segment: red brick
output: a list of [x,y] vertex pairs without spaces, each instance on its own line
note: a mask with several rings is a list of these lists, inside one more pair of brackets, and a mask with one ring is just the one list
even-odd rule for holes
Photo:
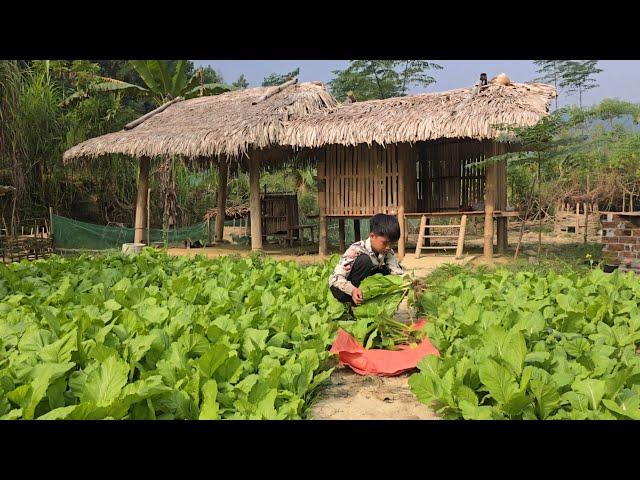
[[634,229],[633,230],[633,235],[636,236],[640,236],[640,229],[636,228]]
[[638,254],[634,252],[622,251],[623,252],[619,252],[618,256],[622,259],[634,259],[638,258]]
[[615,229],[614,234],[616,236],[623,236],[628,237],[632,235],[632,230],[628,229]]
[[624,250],[624,244],[618,243],[610,243],[605,246],[603,250],[606,251],[620,251]]
[[619,243],[628,244],[636,244],[636,242],[637,242],[635,237],[619,237]]
[[602,227],[606,229],[607,228],[615,228],[618,226],[618,222],[608,221],[604,221],[600,223],[602,223]]

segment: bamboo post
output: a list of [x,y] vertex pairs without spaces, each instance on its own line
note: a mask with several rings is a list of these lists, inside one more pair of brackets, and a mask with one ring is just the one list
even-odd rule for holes
[[124,130],[129,130],[134,128],[139,125],[145,121],[149,118],[159,113],[160,113],[173,104],[183,100],[183,97],[176,97],[176,98],[164,104],[148,113],[133,121],[129,123],[124,126]]
[[397,162],[398,181],[397,202],[398,208],[397,213],[400,230],[400,236],[398,240],[398,259],[400,262],[404,258],[406,245],[405,240],[405,232],[406,228],[405,221],[405,180],[407,160],[407,152],[403,146],[396,147],[396,153],[395,157]]
[[149,247],[150,243],[150,200],[151,190],[149,187],[147,190],[147,197],[146,214],[147,218],[146,219],[146,234],[147,244]]
[[260,188],[260,155],[255,151],[249,160],[250,180],[250,208],[251,230],[251,245],[253,251],[262,250],[262,232],[261,211]]
[[489,163],[486,165],[485,192],[485,211],[484,234],[484,255],[487,260],[492,260],[493,256],[493,244],[494,222],[493,218],[496,193],[496,163]]
[[149,179],[150,161],[150,157],[141,157],[139,163],[139,172],[135,219],[135,226],[134,243],[142,243],[144,239],[144,233],[146,221],[145,217],[146,215],[146,201]]
[[345,244],[345,220],[341,218],[338,220],[339,228],[339,234],[340,252],[344,252],[346,247]]
[[226,203],[227,187],[228,165],[226,161],[220,159],[218,169],[218,180],[217,209],[218,213],[216,217],[216,234],[215,241],[222,243],[224,234],[224,226]]
[[361,219],[355,219],[353,220],[354,226],[354,238],[356,242],[361,240],[360,220]]
[[319,231],[318,235],[319,247],[319,253],[322,257],[328,254],[328,228],[326,214],[326,193],[325,164],[325,149],[320,155],[318,161],[317,173],[318,181],[318,194],[319,216]]

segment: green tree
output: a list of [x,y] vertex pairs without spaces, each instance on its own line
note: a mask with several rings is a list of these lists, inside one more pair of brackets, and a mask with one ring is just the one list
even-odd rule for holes
[[179,96],[189,98],[207,93],[216,95],[232,89],[231,86],[220,83],[204,83],[199,72],[191,73],[193,67],[192,62],[184,60],[175,61],[161,60],[131,60],[131,64],[144,83],[144,86],[108,77],[96,76],[92,77],[93,82],[66,98],[65,105],[75,100],[88,98],[92,93],[114,91],[132,91],[151,99],[155,105],[160,105]]
[[[534,60],[533,62],[538,68],[535,72],[541,75],[534,80],[537,81],[553,84],[559,94],[559,84],[567,62],[563,60]],[[558,94],[555,98],[555,108],[558,109]]]
[[201,67],[198,71],[203,73],[199,73],[205,84],[209,84],[218,83],[222,84],[224,81],[223,76],[220,70],[216,70],[208,64],[206,67]]
[[586,91],[595,88],[599,85],[595,79],[594,76],[604,71],[597,67],[598,60],[587,60],[583,61],[573,60],[569,60],[565,65],[561,72],[561,77],[560,86],[567,89],[568,94],[578,93],[579,99],[579,105],[582,109],[582,94]]
[[240,90],[248,88],[249,84],[247,80],[246,79],[244,74],[241,74],[239,78],[234,82],[233,81],[232,86],[236,89]]
[[343,101],[349,91],[353,92],[357,100],[381,99],[406,95],[410,87],[415,86],[426,87],[436,82],[435,78],[427,73],[431,70],[443,69],[440,65],[424,60],[352,60],[346,69],[333,71],[334,78],[329,82],[332,93],[338,100]]
[[285,82],[289,79],[292,79],[298,76],[300,71],[299,67],[292,71],[285,74],[272,73],[264,78],[262,84],[263,87],[280,85]]

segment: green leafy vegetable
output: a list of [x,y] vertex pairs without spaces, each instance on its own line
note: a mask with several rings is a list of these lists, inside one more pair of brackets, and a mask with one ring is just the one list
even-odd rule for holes
[[484,419],[585,419],[640,418],[640,357],[636,353],[636,344],[640,338],[640,283],[635,275],[615,273],[609,276],[596,269],[584,274],[565,274],[522,271],[514,273],[501,268],[493,272],[460,270],[418,297],[417,304],[422,315],[429,317],[426,330],[430,339],[442,354],[442,358],[425,358],[420,364],[420,371],[409,378],[411,389],[421,402],[435,406],[445,418]]

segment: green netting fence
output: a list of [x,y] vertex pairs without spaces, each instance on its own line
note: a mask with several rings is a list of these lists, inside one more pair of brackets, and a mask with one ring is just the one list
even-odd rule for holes
[[[123,243],[131,243],[134,239],[134,228],[98,225],[79,221],[60,216],[52,215],[53,226],[54,248],[58,249],[79,250],[97,250],[120,249]],[[195,242],[199,241],[204,245],[209,243],[209,232],[205,221],[195,225],[167,230],[166,235],[166,246],[184,246],[185,241]],[[338,220],[331,217],[328,221],[328,230],[329,242],[333,245],[338,245]],[[345,220],[345,235],[347,244],[356,241],[354,233],[353,220]],[[151,228],[150,233],[150,243],[165,243],[164,233],[162,229]],[[369,227],[369,219],[360,219],[361,236],[363,240],[368,237]],[[318,223],[317,219],[308,219],[301,223]],[[232,226],[234,221],[226,221],[224,226]],[[409,228],[417,228],[417,224],[408,226]],[[212,221],[211,228],[213,233],[214,225]]]
[[[134,241],[134,228],[97,225],[74,220],[62,216],[52,215],[54,248],[74,250],[97,250],[120,249],[123,243],[130,243]],[[151,243],[165,243],[165,232],[166,234],[166,246],[184,246],[185,241],[195,242],[199,241],[203,244],[208,243],[209,233],[206,222],[190,226],[170,229],[166,232],[161,229],[150,229],[149,236]]]

